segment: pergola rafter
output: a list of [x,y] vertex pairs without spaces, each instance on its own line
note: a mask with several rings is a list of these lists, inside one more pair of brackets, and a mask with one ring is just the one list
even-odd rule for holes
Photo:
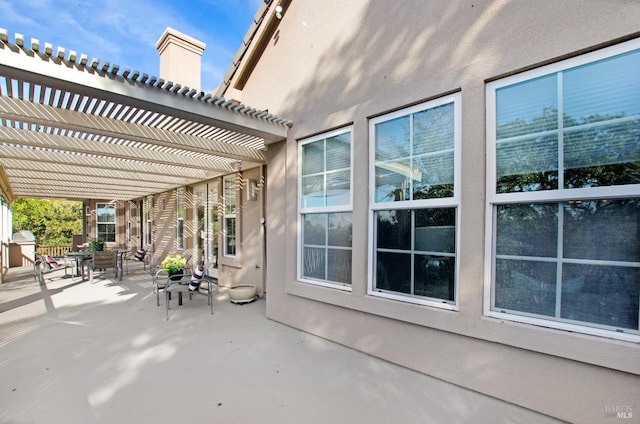
[[23,197],[129,200],[191,184],[265,163],[265,151],[269,143],[284,140],[291,122],[266,112],[135,71],[106,63],[70,52],[68,56],[53,53],[51,48],[41,51],[39,42],[28,48],[21,39],[11,44],[6,30],[0,29],[0,163],[4,172],[4,196]]

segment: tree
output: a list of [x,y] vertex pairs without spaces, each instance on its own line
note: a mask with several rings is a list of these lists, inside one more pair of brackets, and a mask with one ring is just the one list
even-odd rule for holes
[[33,233],[39,245],[68,245],[72,243],[72,235],[82,233],[82,202],[75,201],[61,200],[17,199],[11,206],[13,217],[13,233],[25,230]]

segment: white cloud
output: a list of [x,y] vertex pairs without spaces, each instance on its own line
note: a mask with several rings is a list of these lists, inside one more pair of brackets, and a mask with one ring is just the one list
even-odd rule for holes
[[207,44],[202,60],[202,88],[206,91],[211,91],[220,83],[253,17],[264,0],[192,0],[180,3],[169,0],[105,0],[101,1],[81,0],[0,0],[0,27],[9,30],[11,39],[16,31],[22,33],[28,46],[31,38],[39,39],[42,46],[46,41],[54,45],[54,50],[58,46],[97,58],[102,62],[117,63],[121,69],[127,67],[154,75],[158,74],[159,58],[154,45],[168,25]]

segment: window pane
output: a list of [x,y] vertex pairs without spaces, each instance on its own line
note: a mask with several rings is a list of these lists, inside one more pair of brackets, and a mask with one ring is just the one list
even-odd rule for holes
[[562,301],[562,318],[637,330],[638,326],[640,279],[640,268],[607,266],[583,265],[566,264],[563,268]]
[[305,277],[317,279],[321,280],[325,280],[325,271],[326,267],[325,248],[303,248],[303,276]]
[[454,105],[452,103],[423,111],[415,114],[413,124],[414,136],[413,155],[417,155],[445,150],[454,149]]
[[414,179],[413,184],[413,198],[418,199],[441,198],[452,197],[454,193],[454,152],[450,151],[442,154],[432,155],[416,158],[414,162],[414,168],[418,169],[422,172],[413,174]]
[[563,73],[564,109],[564,123],[565,127],[617,118],[634,116],[640,114],[640,51],[634,51],[623,55],[617,56],[571,69]]
[[104,238],[105,242],[116,242],[115,228],[115,224],[103,224],[97,223],[97,236]]
[[455,253],[455,208],[443,208],[441,209],[423,209],[415,211],[415,250],[429,252]]
[[564,138],[565,188],[579,188],[640,183],[640,120],[636,119],[607,125],[590,126],[577,131],[566,132]]
[[178,219],[177,224],[177,248],[179,249],[183,249],[184,247],[184,223],[183,219]]
[[324,172],[324,140],[306,144],[302,146],[302,175],[306,175]]
[[549,135],[498,143],[497,148],[497,193],[549,190],[558,189],[558,146],[557,135]]
[[[305,214],[303,218],[303,241],[302,276],[315,279],[347,284],[351,284],[351,248],[351,213],[333,213],[329,214]],[[344,246],[348,249],[331,249],[324,246]]]
[[229,177],[224,179],[224,194],[225,214],[236,214],[236,185],[234,179],[236,177]]
[[640,262],[640,199],[622,199],[620,200],[583,201],[564,204],[564,239],[563,246],[565,258],[620,261]]
[[332,246],[351,247],[352,245],[352,213],[334,213],[328,215],[328,245]]
[[225,226],[226,238],[225,236],[226,241],[225,245],[226,251],[226,255],[234,256],[236,253],[236,236],[235,238],[236,230],[236,218],[225,218]]
[[556,262],[543,262],[508,260],[497,259],[496,263],[495,304],[495,309],[504,309],[550,316],[555,316],[556,288]]
[[303,241],[304,245],[326,246],[327,221],[327,214],[304,214]]
[[324,176],[320,176],[302,177],[302,207],[324,206]]
[[407,210],[390,210],[386,211],[376,211],[377,232],[376,236],[377,248],[401,249],[406,250],[411,249],[411,211]]
[[410,120],[409,116],[405,116],[384,122],[376,125],[376,137],[375,141],[376,157],[375,155],[376,162],[381,161],[386,161],[394,159],[405,158],[410,155]]
[[326,171],[341,169],[346,169],[350,168],[350,154],[351,150],[350,145],[350,133],[345,133],[326,139]]
[[327,256],[328,265],[327,270],[327,280],[345,284],[351,284],[351,260],[352,262],[351,253],[352,253],[350,249],[345,250],[331,249],[327,249]]
[[377,252],[376,273],[376,289],[411,294],[411,255],[407,254],[386,252]]
[[411,179],[416,179],[420,178],[420,170],[416,168],[412,168],[410,160],[387,162],[377,162],[375,167],[376,177],[376,202],[399,201],[409,200],[409,194]]
[[96,216],[97,222],[115,223],[115,205],[109,204],[97,204],[96,208],[97,218]]
[[326,180],[327,187],[326,196],[326,206],[348,205],[350,202],[350,171],[345,171],[327,173]]
[[496,90],[497,139],[503,139],[522,135],[538,133],[543,131],[556,130],[558,126],[557,80],[554,74],[508,86]]
[[455,259],[451,257],[441,257],[429,255],[416,255],[415,262],[415,295],[443,299],[453,301],[455,289]]
[[554,204],[533,203],[529,204],[497,205],[496,254],[503,255],[545,257],[557,257],[557,251],[558,205]]

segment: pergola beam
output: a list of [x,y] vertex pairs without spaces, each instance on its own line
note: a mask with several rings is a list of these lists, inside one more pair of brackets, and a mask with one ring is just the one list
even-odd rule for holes
[[156,79],[142,78],[138,80],[131,75],[126,78],[122,76],[31,50],[0,43],[0,73],[10,77],[48,86],[55,86],[61,89],[122,104],[126,104],[172,116],[181,117],[237,132],[258,136],[272,142],[286,139],[288,121],[257,119],[252,115],[236,111],[241,106],[222,102],[218,102],[211,98],[207,101],[202,100],[205,96],[186,96],[187,92],[178,96],[173,91],[163,89]]
[[141,143],[172,148],[178,148],[188,151],[237,159],[258,162],[264,162],[264,154],[257,150],[209,139],[205,139],[155,128],[67,110],[4,97],[0,97],[0,119],[29,123],[39,126],[58,128],[85,133],[125,139]]

